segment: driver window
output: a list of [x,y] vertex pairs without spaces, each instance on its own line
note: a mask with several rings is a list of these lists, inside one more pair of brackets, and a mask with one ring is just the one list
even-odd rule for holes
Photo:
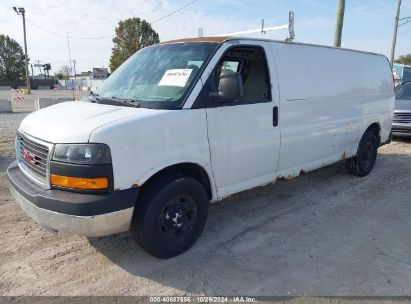
[[242,76],[243,84],[243,97],[239,102],[262,102],[271,100],[268,70],[265,55],[261,47],[237,47],[229,50],[224,56],[217,67],[214,80],[214,85],[218,87],[219,78],[223,75],[238,72]]

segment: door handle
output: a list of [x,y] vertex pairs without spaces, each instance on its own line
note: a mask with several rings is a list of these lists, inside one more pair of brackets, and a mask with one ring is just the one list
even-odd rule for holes
[[273,109],[273,126],[276,127],[278,126],[278,106],[275,106]]

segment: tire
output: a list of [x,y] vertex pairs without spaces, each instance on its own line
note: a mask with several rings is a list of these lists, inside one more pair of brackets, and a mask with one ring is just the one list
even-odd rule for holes
[[366,131],[362,137],[356,154],[355,156],[346,160],[346,167],[349,173],[356,176],[363,177],[368,175],[372,170],[375,164],[377,156],[378,144],[378,140],[375,134],[371,132]]
[[160,177],[151,183],[142,191],[141,196],[138,200],[133,216],[130,228],[132,238],[146,251],[150,254],[158,258],[165,259],[176,256],[186,251],[193,245],[200,235],[205,225],[208,213],[209,200],[205,189],[200,183],[191,177],[179,174],[173,174]]

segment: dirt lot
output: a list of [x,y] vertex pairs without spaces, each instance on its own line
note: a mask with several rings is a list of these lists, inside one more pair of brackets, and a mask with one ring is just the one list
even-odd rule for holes
[[[67,98],[67,100],[80,100],[84,96],[88,95],[90,93],[87,91],[59,90],[32,90],[30,95],[24,95],[24,102],[19,102],[13,103],[12,107],[14,112],[26,112],[35,110],[35,99],[44,98]],[[0,90],[0,100],[11,100],[11,95],[9,90]]]
[[[11,132],[4,132],[4,119],[0,117],[1,128],[0,151],[0,295],[186,295],[190,294],[225,295],[333,295],[394,296],[411,294],[411,183],[411,141],[400,140],[380,149],[376,166],[371,175],[365,178],[356,178],[347,174],[343,162],[311,173],[291,181],[287,181],[246,192],[211,206],[208,222],[203,235],[190,251],[171,260],[159,260],[148,255],[135,244],[127,233],[110,237],[88,239],[84,237],[60,234],[55,236],[35,223],[23,213],[10,196],[5,170],[13,158]],[[16,114],[16,121],[8,127],[15,128],[24,115]]]
[[[79,99],[85,95],[89,94],[90,93],[86,91],[66,90],[31,90],[31,94],[27,95],[24,96],[26,101],[34,101],[34,99],[41,98],[68,98],[68,100],[73,100],[73,95],[75,99]],[[11,95],[10,90],[0,90],[0,99],[10,100]]]

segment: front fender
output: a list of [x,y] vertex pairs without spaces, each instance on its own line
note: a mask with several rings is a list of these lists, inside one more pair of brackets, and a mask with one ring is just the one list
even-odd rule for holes
[[[113,167],[114,189],[126,189],[141,185],[156,173],[165,168],[174,164],[191,162],[200,166],[212,177],[210,155],[207,133],[207,123],[205,109],[191,109],[187,110],[154,110],[144,116],[132,117],[113,122],[98,128],[90,135],[90,142],[100,142],[109,145],[111,152]],[[213,179],[209,178],[213,187]]]

